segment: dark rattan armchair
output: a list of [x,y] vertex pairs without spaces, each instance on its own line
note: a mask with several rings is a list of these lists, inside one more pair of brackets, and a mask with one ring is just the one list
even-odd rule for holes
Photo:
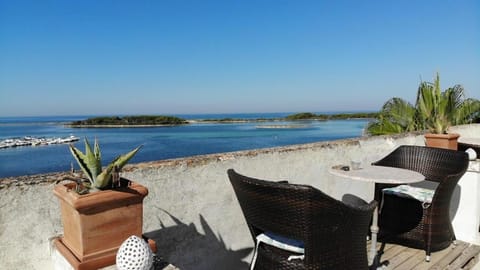
[[368,268],[366,245],[366,234],[373,211],[377,204],[374,200],[369,204],[360,199],[353,196],[345,196],[345,202],[339,201],[312,187],[305,185],[289,184],[285,181],[279,182],[266,181],[243,176],[230,169],[228,175],[237,197],[254,241],[261,233],[273,233],[280,236],[302,242],[304,247],[304,259],[287,260],[292,255],[298,255],[261,242],[256,249],[256,261],[252,262],[255,270],[264,269],[352,269],[359,270]]
[[458,151],[418,146],[405,146],[399,147],[384,158],[372,164],[374,165],[396,167],[416,171],[423,174],[427,182],[437,182],[431,204],[426,204],[412,198],[405,197],[384,193],[382,198],[382,189],[393,185],[376,184],[375,191],[375,199],[381,203],[381,209],[379,219],[379,225],[380,229],[379,236],[380,241],[401,244],[413,248],[424,249],[426,253],[426,260],[429,261],[431,252],[443,249],[449,246],[455,238],[449,213],[451,198],[456,185],[468,167],[468,157],[466,153]]

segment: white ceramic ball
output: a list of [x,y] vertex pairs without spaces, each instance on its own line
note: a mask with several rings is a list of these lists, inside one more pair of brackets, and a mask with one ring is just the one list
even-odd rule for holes
[[122,243],[117,253],[116,259],[116,263],[117,269],[122,270],[150,270],[152,266],[153,262],[153,254],[147,242],[139,237],[132,235],[126,240]]
[[468,148],[465,152],[468,154],[469,158],[469,160],[476,160],[477,156],[477,154],[475,150],[471,148]]

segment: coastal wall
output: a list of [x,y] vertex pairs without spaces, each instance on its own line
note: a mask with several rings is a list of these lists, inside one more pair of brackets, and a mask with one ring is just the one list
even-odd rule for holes
[[[246,269],[251,255],[253,244],[235,195],[226,174],[227,169],[233,168],[240,173],[257,178],[276,180],[288,180],[294,183],[309,184],[338,199],[345,193],[353,193],[371,201],[373,186],[367,183],[356,183],[329,175],[328,170],[331,166],[339,164],[349,164],[352,159],[359,160],[363,163],[369,163],[385,155],[401,144],[424,145],[423,134],[416,133],[391,136],[368,137],[264,149],[217,154],[178,159],[135,164],[126,167],[123,176],[141,183],[150,189],[144,204],[144,232],[157,243],[159,255],[181,269]],[[52,192],[54,183],[62,174],[45,175],[0,179],[0,269],[51,269],[49,246],[49,238],[62,233],[62,228],[58,203]],[[480,125],[463,126],[459,133],[480,134]]]

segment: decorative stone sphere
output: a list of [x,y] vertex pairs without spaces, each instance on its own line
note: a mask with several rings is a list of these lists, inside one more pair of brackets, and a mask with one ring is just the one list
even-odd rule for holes
[[469,160],[476,160],[477,156],[477,154],[475,150],[471,148],[468,148],[465,152],[468,154],[469,158]]
[[126,240],[122,243],[117,253],[116,259],[116,263],[117,269],[122,270],[149,270],[152,268],[153,260],[153,254],[147,242],[139,237],[132,235]]

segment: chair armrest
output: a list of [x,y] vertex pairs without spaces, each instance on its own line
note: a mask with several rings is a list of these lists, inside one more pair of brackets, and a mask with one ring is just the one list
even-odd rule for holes
[[344,194],[342,198],[342,202],[348,205],[355,207],[360,207],[368,205],[368,203],[364,200],[352,194]]
[[377,202],[373,201],[369,203],[359,197],[352,194],[348,194],[343,195],[342,198],[342,202],[346,205],[356,209],[363,210],[368,210],[372,209],[377,206]]

